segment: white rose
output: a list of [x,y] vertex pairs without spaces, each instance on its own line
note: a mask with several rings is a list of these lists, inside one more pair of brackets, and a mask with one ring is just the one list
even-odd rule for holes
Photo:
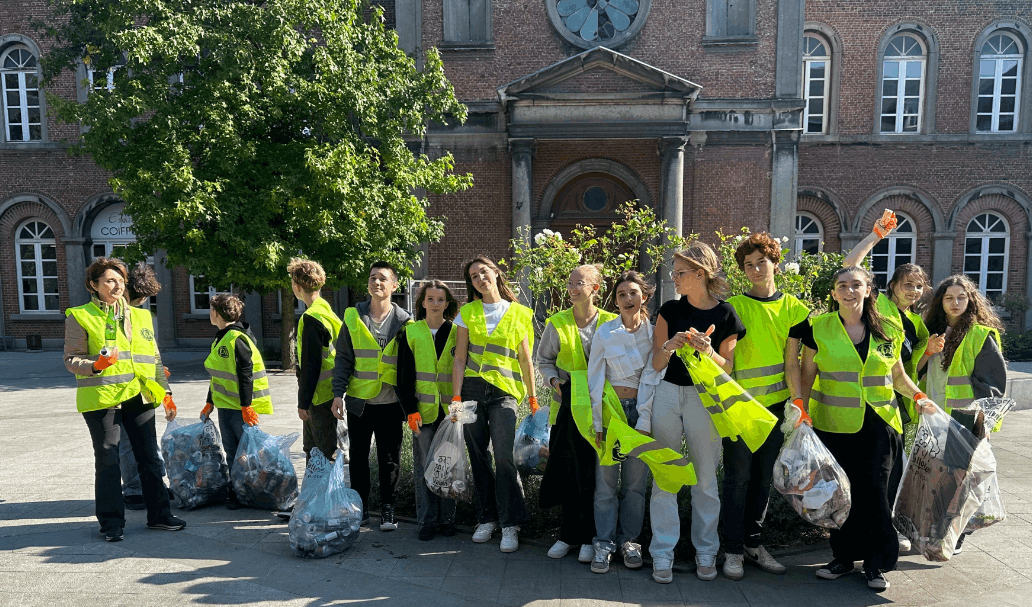
[[785,236],[780,240],[784,243],[787,243],[789,240],[790,239],[786,236]]
[[555,233],[554,232],[548,229],[543,229],[542,232],[544,235],[549,236],[553,235]]
[[552,233],[552,235],[556,237],[559,241],[563,240],[562,234],[559,232],[557,231]]
[[535,245],[540,246],[543,244],[547,235],[543,233],[538,233],[538,234],[534,236],[534,241]]
[[798,274],[800,270],[800,265],[795,262],[790,262],[785,264],[785,269],[786,273],[794,274]]

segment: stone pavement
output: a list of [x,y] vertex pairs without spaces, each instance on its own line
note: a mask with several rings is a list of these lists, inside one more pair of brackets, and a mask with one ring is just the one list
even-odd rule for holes
[[[815,579],[812,572],[831,558],[826,545],[781,557],[790,570],[786,576],[771,576],[748,567],[745,580],[702,582],[689,573],[676,573],[673,585],[654,584],[647,568],[631,572],[616,564],[607,575],[594,575],[572,555],[558,561],[545,558],[545,547],[525,545],[513,555],[498,552],[498,535],[490,544],[474,545],[467,534],[420,543],[410,523],[391,533],[364,529],[360,543],[346,554],[320,560],[301,560],[291,555],[284,525],[265,512],[211,507],[179,513],[190,525],[181,532],[147,531],[144,512],[129,512],[125,541],[111,545],[101,540],[92,513],[92,454],[85,424],[74,409],[74,383],[55,352],[0,354],[0,605],[106,605],[159,606],[183,604],[297,606],[336,605],[709,605],[729,607],[751,605],[948,605],[958,607],[1030,604],[1032,589],[1032,411],[1013,412],[994,441],[1009,520],[971,536],[963,553],[947,564],[930,563],[913,553],[901,559],[900,569],[887,575],[893,587],[881,595],[869,591],[859,574],[831,582]],[[173,372],[173,387],[183,419],[197,417],[207,388],[198,353],[168,353],[166,363]],[[276,434],[298,431],[300,424],[294,415],[295,378],[282,374],[271,379],[277,415],[263,417],[263,428]],[[303,455],[295,454],[296,469],[303,471]]]

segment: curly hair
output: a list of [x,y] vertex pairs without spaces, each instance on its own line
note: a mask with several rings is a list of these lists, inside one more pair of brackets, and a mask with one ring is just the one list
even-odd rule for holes
[[240,299],[229,293],[216,295],[210,299],[210,308],[216,312],[220,317],[229,322],[236,322],[241,318],[245,304]]
[[290,276],[291,280],[307,292],[312,293],[320,290],[326,281],[326,274],[322,266],[318,263],[312,260],[297,258],[293,258],[287,266],[287,270]]
[[730,291],[730,285],[722,274],[718,256],[710,246],[701,242],[694,242],[685,249],[674,253],[674,258],[682,261],[695,270],[703,270],[707,279],[707,290],[712,297],[718,300],[724,300]]
[[1004,327],[1002,322],[993,310],[991,303],[979,290],[975,283],[963,275],[953,275],[943,280],[937,287],[926,312],[925,323],[930,333],[942,335],[949,325],[943,304],[943,299],[949,287],[958,286],[962,287],[969,300],[966,309],[946,338],[942,354],[942,370],[948,370],[957,349],[972,326],[978,324],[1002,331]]
[[162,286],[158,281],[155,272],[149,265],[144,262],[138,262],[129,270],[126,282],[126,287],[128,298],[130,302],[140,299],[154,296],[162,290]]
[[[864,267],[852,266],[838,269],[832,276],[831,282],[833,291],[839,277],[847,273],[854,273],[860,275],[871,289],[869,295],[864,299],[861,318],[871,335],[882,341],[893,342],[884,329],[882,318],[877,306],[878,290],[874,280],[874,275]],[[833,312],[839,310],[839,303],[833,298],[830,308]]]
[[93,287],[93,283],[99,281],[107,270],[112,270],[121,275],[124,281],[127,280],[128,272],[126,266],[121,260],[115,258],[101,257],[97,257],[88,267],[85,274],[85,285],[90,293],[96,295],[98,291]]
[[467,301],[472,302],[483,298],[483,295],[474,287],[469,272],[472,266],[478,262],[486,266],[496,274],[496,283],[501,298],[511,302],[517,301],[517,297],[508,283],[508,280],[505,274],[491,259],[484,255],[480,255],[467,262],[464,267],[463,273],[467,289]]
[[[615,293],[623,283],[630,282],[638,285],[643,296],[643,301],[640,309],[640,313],[642,320],[649,321],[649,314],[648,309],[644,304],[650,300],[655,293],[656,287],[650,281],[634,270],[629,270],[620,274],[615,281],[613,292]],[[620,311],[616,303],[616,299],[614,294],[613,306],[618,314]]]
[[445,283],[437,279],[427,279],[420,288],[416,300],[415,305],[416,321],[426,319],[427,312],[423,305],[428,289],[433,288],[442,290],[445,294],[447,305],[443,315],[445,319],[452,320],[456,317],[458,310],[458,302],[449,288]]
[[745,258],[758,250],[776,266],[781,262],[782,254],[780,243],[766,231],[760,233],[753,233],[741,241],[735,251],[734,256],[739,269],[744,271]]

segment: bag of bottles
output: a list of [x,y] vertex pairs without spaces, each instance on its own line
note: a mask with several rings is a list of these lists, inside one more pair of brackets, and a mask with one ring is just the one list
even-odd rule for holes
[[288,536],[296,557],[321,558],[340,553],[353,545],[358,539],[363,510],[361,498],[356,491],[350,488],[349,470],[340,450],[336,451],[336,462],[330,462],[318,448],[312,448],[300,494],[294,506],[288,525]]
[[473,482],[463,436],[463,424],[476,421],[476,401],[466,401],[452,406],[452,414],[442,421],[431,443],[424,478],[430,491],[443,498],[464,501],[471,501],[473,497]]
[[290,447],[299,437],[298,433],[281,436],[274,436],[266,433],[257,426],[246,426],[244,430],[231,471],[230,477],[233,489],[240,503],[251,507],[274,510],[288,510],[298,496],[297,475],[290,458]]
[[821,527],[832,529],[839,529],[847,518],[851,507],[850,483],[846,474],[827,447],[823,444],[810,426],[802,424],[792,429],[800,413],[793,407],[786,407],[786,420],[781,430],[788,431],[788,437],[775,464],[772,485],[784,496],[791,506],[804,520]]
[[229,488],[229,471],[223,451],[220,436],[212,419],[183,426],[174,420],[169,422],[160,442],[170,488],[179,500],[180,508],[189,510],[208,503],[225,501]]
[[549,418],[550,410],[549,406],[543,406],[533,415],[527,415],[517,428],[515,438],[513,450],[514,462],[518,470],[524,474],[539,475],[544,474],[549,455],[549,443],[550,433]]

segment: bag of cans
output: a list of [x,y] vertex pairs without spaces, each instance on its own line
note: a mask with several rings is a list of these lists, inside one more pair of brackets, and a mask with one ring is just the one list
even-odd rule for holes
[[774,488],[785,497],[792,508],[805,520],[817,526],[832,529],[839,529],[847,518],[851,507],[851,492],[849,479],[833,455],[822,442],[810,426],[803,424],[793,428],[800,415],[796,407],[786,407],[786,420],[781,430],[789,433],[775,463],[772,481]]
[[170,488],[178,499],[180,508],[188,510],[213,502],[224,503],[229,491],[229,471],[223,451],[220,436],[212,419],[183,426],[174,420],[169,422],[161,440],[161,448],[165,463]]
[[424,478],[430,491],[442,498],[463,501],[471,501],[473,497],[473,481],[463,435],[463,424],[476,421],[476,401],[468,401],[451,406],[452,413],[442,421],[431,443]]
[[549,455],[549,448],[550,430],[549,421],[550,409],[548,405],[538,409],[535,414],[526,416],[516,430],[513,452],[514,462],[518,470],[524,474],[539,475],[544,474]]
[[329,461],[318,448],[312,448],[300,494],[294,506],[288,525],[288,535],[291,547],[297,557],[322,558],[340,553],[353,545],[358,539],[363,510],[362,500],[356,491],[350,488],[349,470],[339,449],[336,453],[336,462]]
[[257,426],[247,426],[244,430],[231,470],[230,478],[233,490],[241,504],[257,508],[276,510],[288,510],[296,499],[298,494],[298,485],[296,472],[290,458],[290,447],[299,437],[298,433],[281,436],[274,436],[266,433]]

